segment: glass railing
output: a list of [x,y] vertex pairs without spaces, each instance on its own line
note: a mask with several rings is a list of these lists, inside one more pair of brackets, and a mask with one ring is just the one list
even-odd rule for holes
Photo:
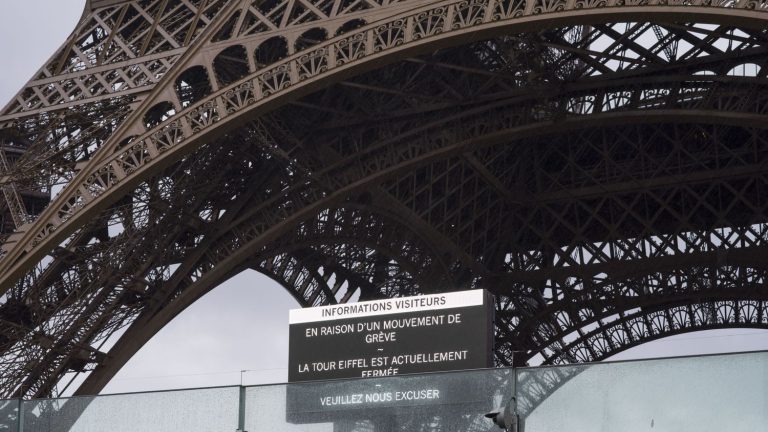
[[768,352],[751,353],[578,365],[546,368],[524,368],[517,371],[518,386],[517,390],[518,410],[523,418],[526,432],[560,431],[577,432],[609,431],[624,432],[747,432],[768,431]]
[[393,377],[377,379],[342,380],[247,387],[233,387],[25,401],[0,401],[0,432],[177,432],[235,432],[310,432],[491,432],[498,429],[484,414],[492,412],[504,412],[520,432],[722,432],[751,432],[768,430],[768,352],[553,367],[482,370]]
[[514,373],[509,368],[449,373],[404,376],[379,379],[343,380],[247,388],[245,394],[245,431],[299,432],[304,431],[320,432],[385,431],[486,431],[490,423],[483,415],[506,403],[513,393]]
[[0,400],[0,432],[15,432],[19,430],[18,417],[19,407],[22,402],[19,400]]
[[67,432],[71,431],[128,432],[174,431],[194,432],[235,431],[238,425],[239,391],[237,387],[217,388],[101,396],[35,400],[23,402],[20,430],[24,432]]

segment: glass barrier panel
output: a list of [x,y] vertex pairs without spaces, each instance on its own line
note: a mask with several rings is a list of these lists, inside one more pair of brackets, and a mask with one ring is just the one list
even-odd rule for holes
[[18,423],[18,410],[20,402],[19,400],[0,400],[0,432],[17,432],[19,428]]
[[247,387],[245,402],[245,429],[249,432],[387,432],[394,431],[487,432],[492,423],[483,415],[505,405],[513,393],[514,373],[507,369],[402,376],[382,378],[299,383],[275,386]]
[[768,430],[768,352],[680,358],[542,368],[527,368],[517,370],[517,408],[522,418],[525,432],[548,432],[552,431],[589,432],[601,431],[610,432],[751,432]]
[[27,401],[23,402],[23,432],[29,432],[151,432],[234,432],[238,426],[239,388],[235,387],[217,388],[135,394],[113,395]]
[[0,400],[0,432],[219,432],[236,432],[242,415],[245,432],[485,432],[500,431],[484,414],[502,411],[508,420],[516,412],[521,419],[519,432],[749,432],[768,430],[768,352],[725,355],[537,368],[483,370],[364,379],[325,381],[249,387],[231,387],[27,401]]

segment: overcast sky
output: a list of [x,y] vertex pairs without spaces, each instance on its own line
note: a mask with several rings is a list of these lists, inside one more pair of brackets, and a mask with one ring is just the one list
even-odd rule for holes
[[[249,271],[236,277],[214,290],[168,325],[136,355],[106,388],[104,392],[117,392],[239,384],[241,370],[249,370],[243,377],[246,384],[286,381],[288,310],[297,307],[297,303],[278,285],[255,272]],[[0,104],[5,105],[69,35],[81,14],[85,0],[30,0],[12,1],[4,0],[0,17],[0,75]],[[647,344],[622,353],[614,358],[622,359],[750,350],[768,350],[768,331],[737,329],[683,335]]]

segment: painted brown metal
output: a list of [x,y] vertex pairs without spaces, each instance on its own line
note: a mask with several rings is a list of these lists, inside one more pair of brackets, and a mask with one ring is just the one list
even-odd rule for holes
[[527,0],[361,1],[142,0],[88,4],[75,33],[2,112],[3,253],[0,262],[0,359],[5,366],[0,382],[0,396],[46,396],[57,392],[72,376],[87,374],[79,393],[97,393],[122,365],[167,322],[225,279],[248,267],[272,276],[306,306],[481,286],[498,295],[497,361],[558,363],[601,359],[649,340],[681,332],[724,327],[768,327],[768,292],[763,283],[768,232],[765,201],[768,104],[768,5],[760,2]]

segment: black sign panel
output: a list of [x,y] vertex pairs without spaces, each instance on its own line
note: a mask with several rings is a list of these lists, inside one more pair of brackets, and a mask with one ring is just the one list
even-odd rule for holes
[[289,366],[289,382],[346,378],[367,378],[442,371],[492,367],[493,303],[490,294],[482,289],[409,298],[385,300],[291,311]]
[[433,414],[472,415],[483,414],[494,408],[493,395],[511,395],[512,374],[501,373],[490,375],[485,371],[472,371],[468,372],[419,375],[377,379],[343,380],[324,382],[289,383],[287,391],[286,420],[292,423],[311,423],[380,418],[396,415],[400,417],[428,412]]

